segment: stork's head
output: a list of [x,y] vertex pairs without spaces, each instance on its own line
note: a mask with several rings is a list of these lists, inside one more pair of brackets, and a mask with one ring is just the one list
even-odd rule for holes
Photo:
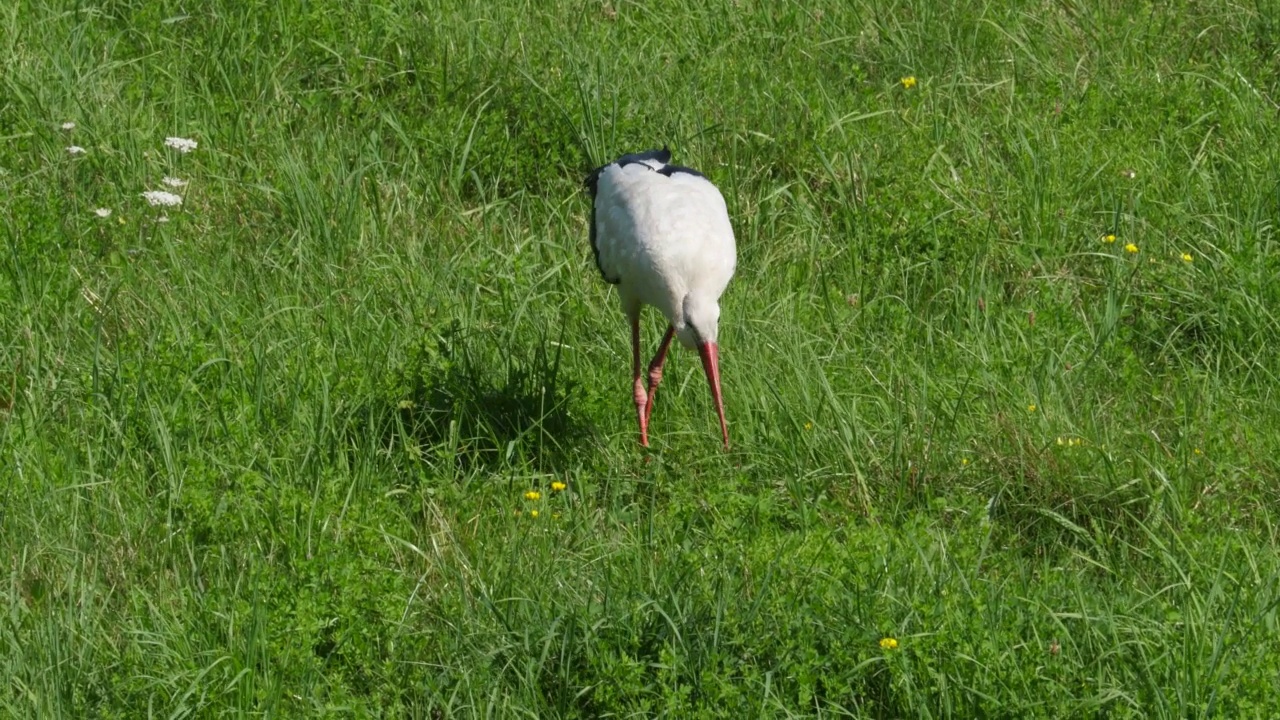
[[718,300],[692,294],[685,297],[683,304],[683,322],[675,325],[677,336],[684,347],[697,348],[708,380],[720,423],[725,449],[729,447],[727,428],[723,406],[718,365],[718,348],[717,341],[720,310]]
[[718,324],[720,309],[718,301],[714,299],[709,299],[690,293],[684,299],[682,305],[683,312],[682,323],[678,323],[675,327],[678,339],[686,348],[695,349],[705,343],[716,344],[718,335]]

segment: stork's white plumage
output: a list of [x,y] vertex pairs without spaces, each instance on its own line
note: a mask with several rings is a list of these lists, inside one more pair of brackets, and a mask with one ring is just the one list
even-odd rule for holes
[[[664,149],[627,155],[594,171],[586,180],[593,202],[590,235],[597,266],[606,281],[617,286],[624,313],[630,322],[633,354],[633,389],[642,445],[648,446],[648,423],[669,345],[674,336],[686,347],[698,349],[712,392],[726,449],[729,443],[719,380],[717,341],[720,299],[736,267],[736,245],[726,205],[720,191],[698,171],[670,164],[670,151]],[[639,322],[642,306],[653,305],[666,317],[670,325],[648,370],[647,389],[641,372]]]

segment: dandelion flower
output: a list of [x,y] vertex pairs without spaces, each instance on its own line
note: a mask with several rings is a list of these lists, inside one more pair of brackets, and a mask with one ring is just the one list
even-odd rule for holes
[[178,137],[167,137],[164,144],[168,147],[178,150],[181,153],[187,153],[197,148],[198,143],[194,140]]
[[1113,234],[1105,234],[1102,239],[1103,242],[1109,244],[1116,242],[1116,236]]
[[1189,253],[1183,252],[1180,258],[1185,262],[1189,263],[1193,261],[1193,256]]
[[108,208],[98,208],[92,211],[97,217],[101,218],[105,218],[110,217],[112,213],[112,209]]
[[65,131],[69,131],[75,129],[76,123],[71,121],[67,121],[62,123],[60,127]]
[[174,188],[180,188],[187,185],[189,181],[170,176],[166,176],[162,178],[162,183],[167,186]]
[[917,84],[917,79],[913,76],[906,76],[901,78],[900,82],[905,89],[909,89],[914,88]]
[[1030,412],[1034,412],[1037,410],[1037,406],[1034,404],[1029,404],[1027,407],[1027,411]]
[[154,190],[142,193],[142,195],[151,206],[162,206],[167,207],[182,205],[182,197],[173,193],[165,191]]
[[535,509],[534,509],[530,511],[530,517],[535,518],[539,517],[539,511]]
[[541,492],[534,490],[529,490],[524,495],[525,499],[532,501],[536,501],[541,499]]
[[559,481],[553,481],[550,486],[552,490],[557,492],[565,490],[568,486],[564,483]]
[[879,646],[884,650],[893,650],[898,648],[899,644],[898,639],[891,637],[884,637],[879,642]]
[[1131,254],[1135,254],[1139,252],[1139,248],[1133,243],[1129,243],[1125,245],[1124,249],[1127,253]]
[[66,148],[68,153],[72,155],[77,155],[87,153],[84,147],[73,145]]

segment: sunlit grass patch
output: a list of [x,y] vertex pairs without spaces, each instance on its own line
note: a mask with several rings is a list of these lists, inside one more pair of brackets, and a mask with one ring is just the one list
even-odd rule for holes
[[[1277,26],[1268,8],[1210,2],[1191,7],[825,2],[789,6],[742,2],[702,5],[678,1],[655,4],[361,4],[25,6],[0,15],[14,31],[0,38],[0,549],[0,714],[11,716],[373,715],[423,717],[1051,716],[1268,717],[1276,715],[1280,405],[1275,115]],[[619,153],[668,143],[723,188],[739,241],[739,271],[723,300],[721,366],[733,452],[719,451],[696,355],[672,350],[649,453],[637,448],[626,329],[616,298],[590,265],[583,172]]]

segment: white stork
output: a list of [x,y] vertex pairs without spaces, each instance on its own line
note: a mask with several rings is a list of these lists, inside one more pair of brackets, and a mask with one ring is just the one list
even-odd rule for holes
[[[670,150],[664,149],[626,155],[592,172],[586,179],[593,203],[589,238],[598,268],[605,281],[615,285],[631,328],[634,396],[642,445],[648,447],[648,424],[671,338],[678,337],[683,346],[698,349],[718,414],[725,449],[730,447],[719,381],[717,333],[720,313],[719,300],[736,269],[736,246],[726,204],[719,190],[704,175],[693,169],[669,164]],[[659,308],[670,324],[648,369],[646,390],[641,368],[639,319],[644,304]]]

